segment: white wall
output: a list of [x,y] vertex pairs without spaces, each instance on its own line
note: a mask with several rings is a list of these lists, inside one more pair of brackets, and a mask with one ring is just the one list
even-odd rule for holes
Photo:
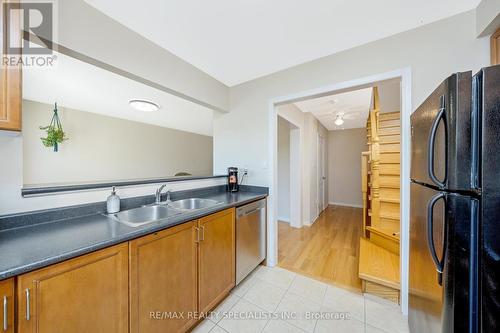
[[368,151],[366,133],[366,128],[351,129],[330,131],[328,137],[328,171],[329,203],[338,205],[362,207],[361,178],[361,152]]
[[412,72],[412,110],[416,109],[441,81],[455,71],[476,70],[489,63],[489,38],[476,39],[475,12],[470,11],[431,24],[307,63],[230,88],[231,112],[220,116],[214,121],[214,150],[215,172],[222,172],[229,164],[246,165],[250,171],[248,180],[249,184],[268,186],[270,183],[268,166],[269,142],[269,101],[275,98],[299,92],[402,68],[410,67]]
[[68,1],[56,1],[58,12],[58,36],[59,44],[78,52],[162,85],[177,92],[198,100],[220,110],[229,110],[229,104],[228,87],[195,67],[102,13],[82,0],[72,0]]
[[309,225],[313,223],[318,215],[318,186],[317,182],[318,178],[317,173],[317,141],[318,135],[322,135],[326,141],[328,131],[319,122],[312,114],[303,112],[297,108],[294,104],[287,104],[278,107],[278,115],[291,123],[300,130],[300,150],[301,172],[302,218],[302,225]]
[[476,20],[477,36],[486,36],[490,35],[496,31],[500,26],[500,1],[496,0],[482,0],[477,7],[476,12]]
[[279,116],[278,121],[278,220],[286,222],[290,222],[290,133],[290,126],[288,122]]
[[44,133],[38,127],[49,123],[53,113],[53,105],[24,100],[23,105],[22,133],[23,137],[23,183],[29,184],[79,183],[84,182],[170,177],[182,171],[195,175],[212,175],[213,137],[127,120],[110,117],[94,113],[59,107],[60,118],[69,139],[64,141],[57,153],[42,145],[40,138]]

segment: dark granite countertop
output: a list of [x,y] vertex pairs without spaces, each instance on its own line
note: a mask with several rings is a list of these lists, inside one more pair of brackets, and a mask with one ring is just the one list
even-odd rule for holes
[[121,223],[101,213],[26,225],[8,229],[0,230],[0,280],[24,273],[120,243],[195,219],[225,209],[237,206],[266,197],[268,194],[248,191],[233,193],[219,192],[196,194],[197,197],[214,199],[222,203],[213,207],[201,210],[184,212],[162,221],[152,223],[134,228]]

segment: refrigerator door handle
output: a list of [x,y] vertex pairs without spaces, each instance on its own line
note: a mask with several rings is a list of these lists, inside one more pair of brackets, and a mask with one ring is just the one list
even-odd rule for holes
[[[446,123],[445,112],[446,108],[445,101],[445,95],[440,96],[440,109],[436,117],[433,122],[429,135],[428,146],[428,173],[431,180],[440,188],[444,188],[447,176],[447,155],[445,152],[445,170],[444,179],[441,181],[437,178],[434,172],[434,153],[435,139],[438,126],[440,121],[443,120],[445,127],[445,133],[447,133],[446,128]],[[447,149],[447,144],[445,141],[445,149]]]
[[446,232],[444,236],[442,257],[440,260],[437,256],[436,251],[434,243],[433,230],[433,217],[434,207],[437,202],[441,199],[446,200],[446,195],[443,191],[433,196],[428,203],[427,210],[427,241],[430,254],[433,261],[436,267],[436,270],[438,274],[438,283],[442,286],[442,275],[444,267],[444,261],[446,245]]

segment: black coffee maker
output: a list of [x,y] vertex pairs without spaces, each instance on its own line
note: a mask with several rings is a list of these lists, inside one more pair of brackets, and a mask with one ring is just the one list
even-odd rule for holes
[[228,192],[238,192],[239,188],[238,181],[238,168],[236,167],[229,167],[228,170],[228,182],[227,186],[228,188]]

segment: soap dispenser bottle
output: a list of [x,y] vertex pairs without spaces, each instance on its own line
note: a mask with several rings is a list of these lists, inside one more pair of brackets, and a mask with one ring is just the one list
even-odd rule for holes
[[109,214],[116,213],[120,211],[120,198],[117,194],[116,196],[116,190],[114,186],[113,185],[111,195],[108,196],[107,201],[107,213]]

